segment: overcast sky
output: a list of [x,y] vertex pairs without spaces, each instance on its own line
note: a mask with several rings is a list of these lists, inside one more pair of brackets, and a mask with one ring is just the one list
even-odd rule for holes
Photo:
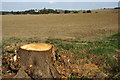
[[62,9],[77,10],[81,10],[92,9],[96,9],[109,8],[113,8],[118,6],[118,2],[54,2],[50,1],[52,2],[3,2],[2,5],[2,10],[5,11],[18,11],[22,10],[35,9],[52,8],[50,9]]
[[0,0],[3,2],[116,2],[120,1],[120,0]]

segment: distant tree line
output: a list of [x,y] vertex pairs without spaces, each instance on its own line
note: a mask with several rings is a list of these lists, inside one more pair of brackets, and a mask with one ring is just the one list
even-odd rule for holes
[[91,13],[91,10],[84,10],[83,13]]
[[[58,9],[46,9],[46,8],[39,10],[38,9],[30,9],[30,10],[25,10],[25,11],[0,11],[0,16],[2,12],[2,15],[19,15],[19,14],[70,14],[70,13],[92,13],[92,11],[91,10],[58,10]],[[112,9],[120,9],[120,7],[116,7]],[[107,8],[103,8],[103,9],[107,9]],[[98,13],[97,11],[96,13]],[[109,8],[108,8],[109,9]]]
[[45,8],[40,10],[34,9],[22,11],[2,11],[2,15],[11,15],[24,14],[60,14],[64,13],[62,14],[75,13],[79,13],[81,11],[77,10],[61,10],[47,9]]
[[86,13],[91,13],[91,11],[90,10],[84,11],[83,12],[79,10],[60,10],[54,9],[56,10],[52,9],[47,9],[45,8],[40,10],[34,9],[22,11],[2,11],[2,15],[13,15],[26,14],[63,14],[76,13],[81,13],[79,12]]
[[113,9],[120,9],[120,7],[116,7]]

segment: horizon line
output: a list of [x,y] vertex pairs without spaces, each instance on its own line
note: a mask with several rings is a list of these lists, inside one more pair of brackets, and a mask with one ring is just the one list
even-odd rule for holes
[[[45,8],[46,9],[60,10],[72,10],[70,11],[74,10],[78,11],[85,10],[93,10],[106,9],[113,9],[117,7],[112,7],[114,8],[104,8],[92,9],[58,9],[60,8],[56,9],[50,8]],[[0,10],[1,11],[9,11],[7,12],[12,11],[14,12],[15,11],[15,12],[20,11],[21,11],[34,10],[40,10],[44,9],[44,8],[40,9],[31,8],[31,9],[20,10]]]

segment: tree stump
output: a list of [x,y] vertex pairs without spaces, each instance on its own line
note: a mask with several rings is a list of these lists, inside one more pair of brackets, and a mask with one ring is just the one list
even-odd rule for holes
[[29,76],[32,78],[58,78],[59,76],[59,75],[56,70],[53,66],[51,62],[50,64],[51,54],[53,57],[53,51],[54,53],[53,48],[53,46],[49,44],[43,43],[34,43],[30,44],[27,44],[20,47],[18,51],[18,54],[20,57],[21,66],[25,68],[23,68],[24,70],[28,75]]

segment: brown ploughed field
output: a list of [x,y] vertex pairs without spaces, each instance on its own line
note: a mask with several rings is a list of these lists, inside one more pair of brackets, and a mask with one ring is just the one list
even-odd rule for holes
[[2,37],[3,35],[3,39],[6,38],[14,37],[21,38],[32,38],[36,37],[42,39],[54,38],[67,39],[71,39],[88,40],[93,40],[100,39],[102,38],[110,35],[117,32],[118,30],[118,18],[117,20],[118,14],[116,13],[81,13],[79,14],[49,14],[31,15],[6,15],[2,16],[3,22],[2,21],[3,25],[2,29],[3,31]]

